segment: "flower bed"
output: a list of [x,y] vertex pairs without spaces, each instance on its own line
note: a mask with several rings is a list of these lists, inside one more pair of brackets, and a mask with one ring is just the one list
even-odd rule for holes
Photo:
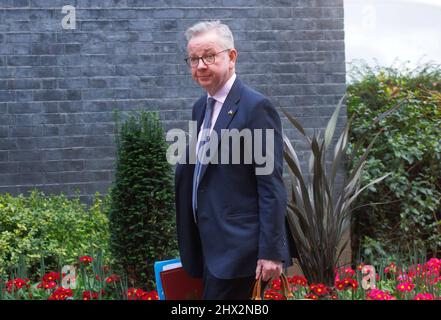
[[[374,275],[375,279],[375,285],[365,290],[360,284],[370,275],[362,274],[364,265],[360,264],[355,270],[350,267],[342,268],[335,270],[335,282],[333,287],[328,287],[322,284],[308,284],[307,280],[302,276],[298,276],[288,277],[290,288],[296,299],[312,299],[316,300],[321,299],[348,300],[441,300],[441,277],[440,273],[441,265],[441,259],[433,258],[423,264],[418,264],[408,268],[402,267],[398,267],[396,263],[391,263],[380,273]],[[280,280],[273,280],[270,287],[265,292],[265,299],[270,300],[283,300],[284,298],[281,292],[281,285]]]
[[79,271],[78,275],[73,276],[65,273],[56,272],[52,271],[44,274],[38,281],[33,283],[29,278],[13,278],[5,281],[0,278],[0,298],[10,300],[117,300],[158,300],[158,295],[156,291],[151,291],[147,292],[140,288],[128,287],[127,282],[121,276],[111,273],[109,266],[100,266],[100,264],[94,264],[94,259],[89,256],[83,256],[75,266],[75,270]]
[[[340,268],[335,270],[335,282],[333,287],[328,287],[323,284],[309,284],[305,277],[297,275],[288,278],[290,288],[294,295],[295,299],[310,299],[317,300],[322,299],[345,300],[441,300],[441,259],[433,258],[423,264],[417,264],[407,268],[391,263],[379,273],[375,274],[375,287],[365,290],[362,283],[370,275],[362,274],[363,264],[358,265],[356,269],[349,267]],[[83,256],[75,266],[79,272],[75,278],[75,287],[69,288],[74,280],[64,273],[50,271],[41,276],[39,280],[33,282],[27,278],[0,279],[0,299],[21,300],[123,300],[158,300],[158,295],[156,291],[145,291],[140,288],[128,287],[127,279],[111,272],[108,266],[100,266],[91,256]],[[270,285],[265,291],[265,300],[283,300],[280,280],[273,280]]]

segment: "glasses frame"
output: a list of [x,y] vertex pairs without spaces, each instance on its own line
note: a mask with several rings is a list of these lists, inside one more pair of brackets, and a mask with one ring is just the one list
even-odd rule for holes
[[[225,49],[223,50],[213,54],[209,54],[204,56],[194,57],[188,57],[184,59],[184,60],[189,67],[191,68],[195,68],[199,65],[199,61],[202,60],[202,62],[206,65],[211,65],[215,63],[215,57],[219,54],[226,51],[230,50],[232,49]],[[210,57],[213,56],[213,62],[209,63],[208,63],[203,59],[209,57]],[[197,64],[193,65],[192,66],[191,59],[197,59],[195,58],[199,59],[197,60]]]

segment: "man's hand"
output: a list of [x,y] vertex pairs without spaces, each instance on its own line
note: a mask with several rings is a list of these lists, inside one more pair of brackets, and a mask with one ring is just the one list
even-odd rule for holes
[[256,275],[256,279],[258,279],[261,275],[263,281],[268,281],[271,279],[278,279],[280,276],[283,270],[283,264],[281,261],[267,260],[263,259],[259,259],[257,262]]

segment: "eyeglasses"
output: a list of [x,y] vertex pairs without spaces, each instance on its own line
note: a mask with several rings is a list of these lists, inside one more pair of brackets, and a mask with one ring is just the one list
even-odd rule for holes
[[198,66],[199,64],[199,60],[203,60],[201,61],[206,65],[210,65],[215,63],[215,56],[223,52],[230,50],[231,49],[226,49],[216,53],[198,57],[187,57],[185,60],[185,61],[189,67],[193,67],[194,68]]

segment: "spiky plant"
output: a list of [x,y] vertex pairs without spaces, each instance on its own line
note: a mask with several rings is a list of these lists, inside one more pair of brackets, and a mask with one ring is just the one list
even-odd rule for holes
[[[348,143],[348,135],[352,118],[347,122],[335,146],[333,155],[328,168],[326,164],[326,152],[331,143],[336,127],[338,117],[344,98],[343,96],[327,125],[324,136],[319,132],[314,132],[313,136],[309,137],[299,122],[283,109],[283,112],[295,128],[305,137],[310,149],[311,154],[307,173],[303,172],[296,152],[288,137],[284,134],[284,157],[290,170],[292,185],[292,196],[288,205],[288,219],[291,232],[299,254],[299,264],[309,283],[323,283],[332,287],[334,280],[334,270],[338,263],[339,259],[349,240],[342,242],[344,234],[349,230],[350,222],[351,205],[360,193],[370,186],[386,178],[389,173],[372,181],[361,188],[361,175],[367,156],[379,133],[375,136],[360,158],[357,164],[345,178],[342,186],[338,186],[336,178],[338,168],[342,167]],[[356,147],[353,152],[357,152]]]

